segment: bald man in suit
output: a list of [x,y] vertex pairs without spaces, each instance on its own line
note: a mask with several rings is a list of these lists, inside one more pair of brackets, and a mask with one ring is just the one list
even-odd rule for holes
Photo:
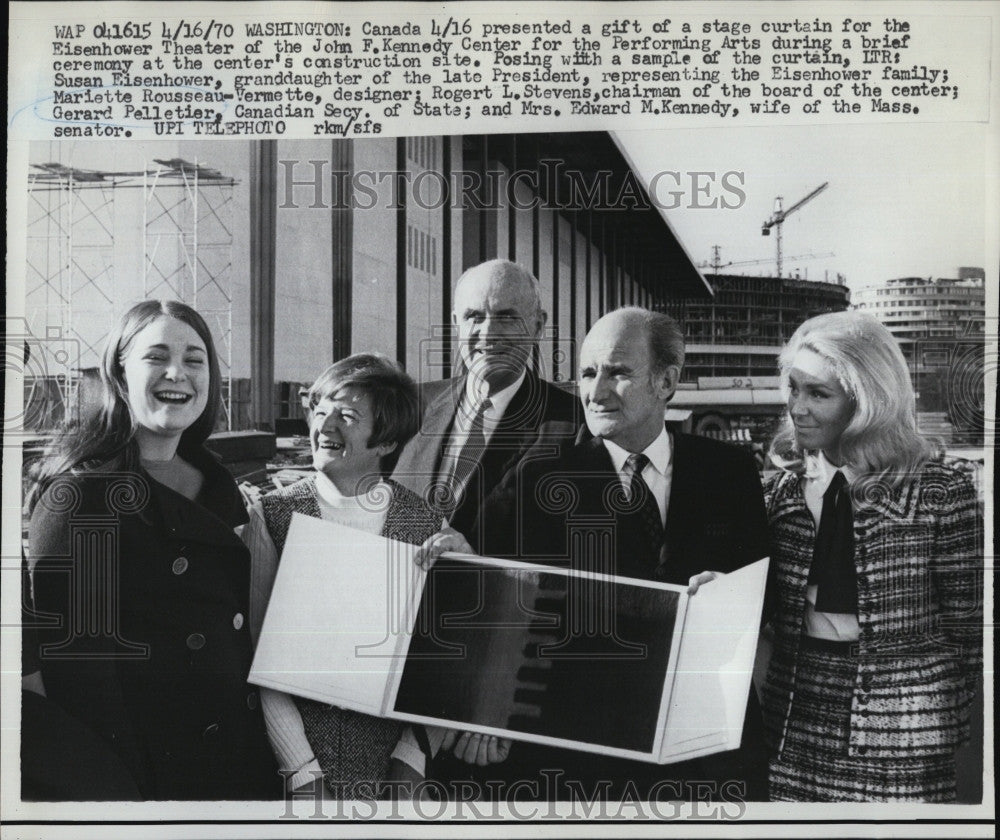
[[454,295],[453,322],[457,329],[463,373],[453,378],[420,385],[422,420],[419,433],[403,449],[392,477],[437,506],[453,528],[463,534],[476,550],[488,554],[494,550],[486,540],[481,511],[484,498],[518,465],[529,448],[571,441],[577,430],[579,405],[572,395],[539,378],[530,368],[532,352],[540,340],[547,317],[541,305],[537,280],[519,264],[497,258],[470,268],[459,278]]

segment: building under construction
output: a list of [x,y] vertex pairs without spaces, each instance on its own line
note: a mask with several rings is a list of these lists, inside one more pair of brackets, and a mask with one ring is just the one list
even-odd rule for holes
[[784,401],[778,389],[777,356],[799,324],[816,315],[848,309],[851,291],[841,282],[833,283],[785,277],[762,277],[727,274],[707,274],[706,279],[715,291],[712,299],[687,298],[668,301],[662,307],[682,324],[687,342],[687,353],[681,383],[672,406],[692,412],[693,428],[700,433],[741,441],[766,443],[784,412]]

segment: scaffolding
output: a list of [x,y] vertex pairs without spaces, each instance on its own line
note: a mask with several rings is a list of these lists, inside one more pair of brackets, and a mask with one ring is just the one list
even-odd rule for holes
[[216,347],[222,378],[223,404],[226,428],[232,429],[232,296],[233,186],[237,182],[213,169],[175,158],[168,160],[154,159],[162,168],[145,172],[143,180],[143,223],[145,247],[143,266],[143,289],[146,298],[173,298],[188,303],[202,315],[211,328]]
[[146,298],[171,298],[186,302],[201,313],[211,329],[219,357],[226,429],[232,428],[232,300],[233,188],[238,182],[216,170],[177,158],[153,161],[159,166],[128,173],[74,168],[57,163],[32,164],[28,186],[26,311],[31,351],[35,353],[34,376],[26,377],[26,404],[45,405],[34,413],[38,430],[49,430],[80,409],[80,383],[86,370],[96,368],[109,329],[130,302],[115,281],[116,248],[132,244],[123,241],[115,211],[115,196],[120,189],[141,189],[143,198],[142,241],[142,295]]

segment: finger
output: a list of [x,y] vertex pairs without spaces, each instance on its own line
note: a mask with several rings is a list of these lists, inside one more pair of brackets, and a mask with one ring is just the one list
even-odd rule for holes
[[445,542],[447,546],[445,550],[458,553],[474,553],[471,546],[462,533],[451,527],[447,527],[439,533],[445,538]]
[[444,751],[450,749],[455,743],[459,733],[453,729],[448,729],[445,733],[440,746],[439,750]]
[[414,556],[414,562],[421,568],[426,568],[433,560],[430,554],[434,539],[434,535],[425,540],[418,549]]
[[479,746],[482,739],[481,735],[477,733],[470,733],[463,757],[464,761],[469,764],[476,764],[478,757]]
[[487,748],[487,763],[495,763],[500,761],[498,740],[495,736],[491,736]]
[[458,738],[453,748],[453,754],[456,758],[463,759],[466,747],[470,737],[470,732],[463,732]]
[[706,571],[690,577],[688,594],[693,595],[697,592],[701,585],[713,581],[716,577],[716,573],[710,571]]
[[485,734],[480,741],[476,762],[478,766],[485,766],[489,764],[489,747],[491,742],[496,739],[492,736],[485,736]]
[[505,738],[498,738],[497,749],[498,761],[504,761],[509,754],[512,743],[511,739]]
[[415,556],[415,561],[425,570],[430,568],[440,556],[443,553],[448,550],[447,546],[448,536],[442,533],[438,533],[429,538],[422,545]]

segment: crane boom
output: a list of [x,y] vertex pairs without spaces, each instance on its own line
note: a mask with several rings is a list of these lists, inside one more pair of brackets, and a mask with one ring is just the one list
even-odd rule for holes
[[[760,259],[733,261],[721,262],[721,249],[719,245],[712,246],[713,256],[712,261],[704,261],[697,264],[699,268],[711,268],[717,272],[722,268],[733,266],[757,265],[771,261],[767,259]],[[813,253],[808,253],[790,256],[783,256],[783,262],[825,258],[837,256],[834,252]]]
[[782,277],[782,243],[781,226],[787,217],[799,209],[827,188],[830,182],[825,182],[786,210],[781,207],[782,196],[776,198],[776,209],[770,218],[763,223],[762,235],[770,235],[770,227],[776,227],[776,265],[778,278]]
[[800,208],[809,201],[818,195],[827,188],[829,182],[825,182],[817,188],[791,207],[784,211],[784,216],[786,217]]

